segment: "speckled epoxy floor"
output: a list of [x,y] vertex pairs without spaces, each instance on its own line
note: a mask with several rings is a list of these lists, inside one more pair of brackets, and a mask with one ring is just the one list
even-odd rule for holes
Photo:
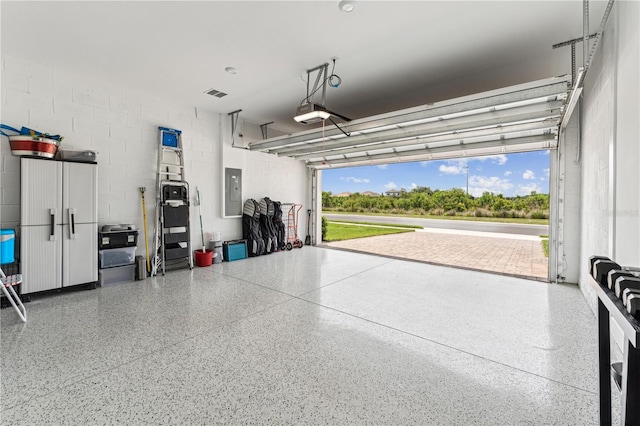
[[29,322],[24,325],[10,309],[1,310],[1,424],[441,424],[446,425],[597,424],[596,322],[578,288],[319,248],[307,248],[193,270],[172,271],[164,277],[85,291],[66,292],[36,297],[27,305]]

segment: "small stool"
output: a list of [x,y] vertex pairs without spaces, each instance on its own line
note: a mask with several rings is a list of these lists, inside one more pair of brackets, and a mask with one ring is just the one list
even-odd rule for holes
[[0,288],[22,320],[23,322],[27,322],[26,315],[26,310],[21,300],[15,291],[13,287],[14,286],[22,283],[22,275],[18,274],[6,276],[0,267]]

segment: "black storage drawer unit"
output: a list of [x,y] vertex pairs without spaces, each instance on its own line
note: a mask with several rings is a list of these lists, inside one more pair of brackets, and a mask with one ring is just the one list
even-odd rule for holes
[[180,232],[178,233],[165,233],[164,236],[164,242],[166,246],[168,246],[175,243],[182,243],[180,242],[186,243],[188,240],[189,235],[185,232]]
[[166,202],[170,200],[178,200],[186,202],[188,201],[188,191],[186,187],[179,185],[168,185],[163,187],[163,202]]
[[98,245],[99,250],[108,249],[129,247],[133,247],[137,246],[137,239],[139,232],[137,231],[111,231],[109,232],[99,232]]
[[189,236],[187,232],[179,232],[175,233],[164,233],[165,259],[168,260],[173,260],[188,257],[189,255],[189,249],[187,248],[188,240]]
[[164,217],[164,228],[181,227],[185,227],[189,225],[189,206],[185,205],[182,205],[174,207],[169,205],[164,205],[162,206]]
[[181,259],[185,258],[189,256],[189,252],[188,248],[182,248],[177,244],[166,245],[165,254],[165,260],[169,261],[170,260]]

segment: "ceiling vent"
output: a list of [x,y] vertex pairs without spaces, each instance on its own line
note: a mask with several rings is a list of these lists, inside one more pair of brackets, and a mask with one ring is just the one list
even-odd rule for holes
[[227,94],[227,93],[214,89],[211,89],[205,92],[205,94],[206,94],[217,97],[217,98],[221,98],[228,95]]

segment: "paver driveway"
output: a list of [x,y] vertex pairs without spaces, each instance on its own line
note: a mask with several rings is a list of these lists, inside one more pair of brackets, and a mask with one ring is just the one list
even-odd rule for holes
[[438,230],[425,230],[415,232],[387,235],[325,243],[330,247],[414,260],[516,276],[531,278],[543,281],[548,281],[548,260],[544,255],[541,239],[537,237],[464,231]]

